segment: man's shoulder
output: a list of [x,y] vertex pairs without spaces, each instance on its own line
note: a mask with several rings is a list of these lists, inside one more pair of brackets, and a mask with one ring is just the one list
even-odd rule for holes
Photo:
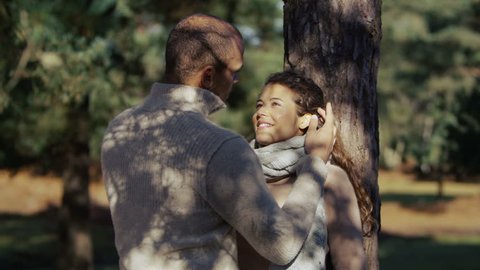
[[109,122],[109,126],[113,126],[117,125],[122,122],[126,119],[131,116],[133,111],[134,111],[135,107],[131,107],[129,108],[128,108],[118,114]]
[[251,148],[245,138],[233,131],[223,127],[217,125],[213,123],[208,126],[208,132],[205,136],[210,138],[211,142],[212,140],[214,144],[216,144],[218,148],[222,149],[227,148],[232,150],[230,151],[237,151],[246,149],[251,150]]
[[190,125],[192,129],[196,129],[204,132],[197,133],[197,135],[212,136],[222,138],[227,138],[242,137],[237,133],[229,129],[220,126],[216,123],[201,115],[197,113],[191,113],[192,119],[190,119]]

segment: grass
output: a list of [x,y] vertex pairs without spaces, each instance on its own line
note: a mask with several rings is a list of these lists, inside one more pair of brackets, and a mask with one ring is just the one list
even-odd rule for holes
[[[397,173],[385,173],[379,175],[379,184],[383,208],[381,216],[385,218],[382,224],[402,224],[402,226],[393,226],[385,229],[386,233],[380,234],[379,247],[379,257],[381,269],[392,270],[403,269],[416,270],[444,270],[457,269],[467,270],[480,269],[480,233],[480,224],[475,232],[465,232],[460,228],[475,227],[472,222],[478,222],[478,218],[474,219],[480,215],[478,206],[465,203],[459,204],[458,200],[478,197],[480,193],[480,185],[472,183],[456,183],[452,181],[443,182],[443,195],[440,199],[437,195],[439,186],[436,181],[416,181],[410,176]],[[391,232],[400,227],[407,227],[412,225],[411,229],[406,228],[403,233],[410,231],[411,236]],[[453,224],[457,228],[451,233],[445,233],[437,228],[452,228]],[[384,209],[398,209],[395,213],[383,213]],[[454,208],[447,212],[448,205]],[[425,234],[425,227],[430,229]],[[386,218],[392,219],[387,222]],[[479,200],[471,200],[475,202]]]
[[54,225],[48,217],[28,217],[12,215],[5,215],[0,217],[0,269],[35,269],[32,267],[47,268],[52,267],[53,255],[52,251],[54,251],[56,238],[54,232]]
[[[467,270],[480,269],[480,233],[421,234],[406,236],[384,227],[384,232],[380,235],[379,244],[379,257],[381,269],[386,270],[408,269],[413,270],[434,270],[452,269]],[[29,269],[33,270],[48,269],[54,269],[59,246],[57,239],[57,208],[54,206],[42,212],[34,214],[12,214],[0,213],[0,269],[6,270]],[[427,223],[431,220],[428,215],[445,215],[441,212],[424,212],[431,206],[439,203],[448,204],[459,198],[466,198],[480,195],[480,185],[476,184],[446,182],[444,186],[444,197],[440,200],[436,197],[437,191],[437,186],[435,182],[421,181],[415,181],[402,174],[380,173],[379,184],[382,197],[383,209],[406,209],[410,211],[390,213],[381,217],[395,217],[399,220],[408,220],[416,217],[408,215],[427,215]],[[118,259],[114,246],[114,238],[113,229],[108,221],[108,213],[104,208],[92,225],[92,237],[94,245],[94,259],[95,269],[106,270],[118,269]],[[464,222],[469,222],[476,214],[471,211],[463,216]],[[436,225],[432,222],[431,226],[433,231]],[[399,208],[387,208],[393,205]],[[417,228],[411,227],[412,232]],[[458,210],[463,213],[464,208]],[[383,224],[389,223],[384,220]]]
[[[437,181],[430,180],[432,181],[424,180],[417,180],[411,175],[395,172],[379,172],[379,185],[381,194],[394,193],[399,193],[412,195],[419,194],[424,194],[437,195],[439,186]],[[480,183],[462,183],[451,181],[444,181],[443,187],[444,194],[451,196],[461,196],[480,195]]]
[[[49,211],[49,213],[43,213],[36,215],[29,216],[15,215],[0,215],[0,269],[5,270],[29,269],[33,270],[48,269],[55,269],[57,252],[59,247],[57,237],[56,211]],[[94,244],[94,259],[95,269],[107,270],[114,269],[118,269],[117,265],[118,259],[114,246],[114,239],[113,230],[111,226],[104,224],[93,224],[92,229],[92,237]]]
[[447,239],[437,239],[430,237],[410,237],[384,236],[380,239],[380,250],[379,254],[381,269],[395,270],[406,269],[419,269],[426,270],[430,269],[443,270],[478,270],[480,266],[480,257],[478,256],[480,249],[480,236],[473,237],[450,237]]
[[[480,236],[463,236],[421,237],[401,237],[393,235],[381,235],[379,257],[382,270],[412,269],[427,270],[431,269],[442,270],[452,269],[459,270],[479,270],[480,262],[479,254],[480,246]],[[12,269],[54,269],[58,244],[55,233],[56,229],[55,220],[50,216],[44,214],[42,215],[24,217],[12,215],[0,217],[0,269],[8,270]],[[113,232],[110,226],[98,225],[93,226],[92,234],[95,250],[95,269],[106,270],[118,269],[117,264],[118,259],[113,244]]]

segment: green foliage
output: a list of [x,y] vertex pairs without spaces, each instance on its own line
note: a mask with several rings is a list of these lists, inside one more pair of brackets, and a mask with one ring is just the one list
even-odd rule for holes
[[[246,35],[249,46],[241,82],[236,87],[230,103],[231,110],[225,113],[222,122],[229,120],[226,126],[246,134],[250,132],[250,115],[258,88],[269,73],[282,69],[282,42],[274,25],[282,16],[276,0],[252,1],[191,1],[171,2],[119,0],[76,2],[19,0],[0,3],[1,32],[8,40],[0,45],[1,56],[0,103],[0,166],[19,166],[31,162],[41,163],[47,170],[61,160],[66,151],[64,139],[69,131],[66,114],[70,109],[88,101],[89,141],[93,161],[99,161],[99,151],[103,134],[109,120],[124,109],[140,102],[148,92],[152,82],[159,80],[164,68],[163,63],[164,46],[169,28],[181,18],[194,12],[212,12],[221,17],[231,17]],[[258,61],[264,61],[265,65],[257,66]]]
[[[476,15],[474,7],[480,4],[475,0],[455,1],[431,1],[427,0],[417,1],[404,0],[384,2],[382,14],[383,20],[383,33],[381,63],[378,78],[381,149],[383,154],[381,158],[382,164],[388,167],[397,165],[403,161],[413,161],[424,173],[441,172],[455,172],[473,169],[470,165],[453,157],[459,155],[465,140],[454,134],[456,130],[463,130],[465,135],[475,137],[478,133],[471,127],[460,121],[460,119],[475,119],[476,126],[480,118],[473,117],[479,111],[465,110],[465,100],[478,99],[478,89],[480,59],[478,55],[480,47],[480,34],[474,23],[478,17],[478,6]],[[479,161],[480,155],[478,151],[469,157]]]
[[[0,166],[19,166],[29,162],[39,162],[48,168],[54,165],[64,150],[63,139],[68,131],[66,112],[71,108],[88,101],[89,139],[92,159],[98,162],[101,140],[108,121],[122,110],[140,102],[147,93],[152,82],[159,80],[164,68],[163,63],[164,44],[170,27],[182,17],[195,12],[207,12],[227,19],[235,23],[242,32],[247,43],[244,67],[228,103],[229,109],[214,116],[214,120],[222,125],[235,130],[248,138],[252,138],[251,117],[257,95],[265,79],[269,74],[283,69],[282,2],[278,0],[233,1],[205,0],[200,1],[100,0],[74,2],[18,0],[0,2],[0,32],[3,37],[0,46]],[[476,0],[451,1],[447,0],[394,0],[382,2],[383,33],[380,70],[378,75],[381,163],[387,167],[394,167],[404,162],[412,162],[425,171],[455,171],[461,174],[475,171],[480,159],[480,149],[475,139],[480,135],[478,102],[479,98],[480,34],[480,2]]]
[[88,110],[90,122],[90,143],[94,160],[98,160],[101,138],[107,123],[113,115],[139,101],[148,89],[151,82],[158,79],[163,69],[161,58],[166,37],[165,26],[155,21],[153,17],[140,14],[141,20],[135,20],[125,1],[93,1],[88,5],[82,2],[65,5],[57,1],[18,1],[1,6],[10,15],[3,18],[13,27],[5,31],[12,36],[12,42],[0,44],[2,52],[19,52],[19,57],[7,57],[0,61],[2,76],[0,96],[4,97],[0,103],[0,125],[3,132],[0,136],[0,166],[15,166],[30,161],[52,159],[54,155],[61,153],[62,139],[66,132],[65,115],[67,108],[77,106],[87,99],[89,106]]

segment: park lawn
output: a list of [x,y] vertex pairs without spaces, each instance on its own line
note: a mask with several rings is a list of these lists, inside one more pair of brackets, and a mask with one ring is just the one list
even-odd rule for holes
[[381,269],[392,270],[409,269],[428,270],[432,269],[441,270],[478,270],[480,267],[480,259],[479,255],[480,247],[480,235],[474,236],[448,236],[447,238],[423,237],[411,237],[381,236],[381,244],[379,253]]
[[[0,215],[0,269],[5,270],[30,269],[55,269],[56,263],[56,258],[59,248],[57,237],[57,218],[54,210],[49,213],[43,213],[36,215],[29,216],[13,215]],[[118,269],[117,265],[118,257],[115,250],[113,230],[110,225],[104,224],[93,223],[92,230],[92,237],[94,245],[94,259],[95,269],[101,269],[105,270],[114,269]]]
[[[480,213],[480,185],[448,182],[445,186],[443,199],[436,198],[436,183],[427,181],[417,182],[406,174],[381,172],[379,176],[379,183],[382,200],[382,230],[379,240],[379,257],[381,270],[412,269],[431,270],[453,269],[476,270],[480,269],[480,260],[478,256],[480,249],[480,225],[476,227]],[[16,197],[10,195],[8,203],[1,200],[7,196],[0,196],[0,269],[54,269],[59,246],[56,238],[58,205],[60,201],[59,192],[61,183],[60,179],[34,180],[34,176],[23,174],[5,181],[6,174],[0,173],[0,194],[25,194],[29,200],[19,197],[17,201],[11,201]],[[96,181],[90,188],[94,205],[92,212],[92,237],[94,245],[94,259],[95,269],[108,270],[117,268],[118,259],[114,246],[114,237],[102,184]],[[37,210],[30,203],[28,207],[21,204],[27,201],[33,201],[40,206]],[[29,209],[22,212],[18,209]],[[53,191],[49,196],[48,190]]]
[[381,269],[391,270],[408,269],[428,270],[432,269],[441,270],[460,269],[467,270],[480,269],[480,210],[480,184],[470,183],[457,183],[453,181],[446,181],[443,186],[443,197],[438,197],[438,183],[434,181],[416,181],[413,176],[395,172],[380,172],[379,177],[379,185],[382,201],[382,231],[379,242],[379,256]]

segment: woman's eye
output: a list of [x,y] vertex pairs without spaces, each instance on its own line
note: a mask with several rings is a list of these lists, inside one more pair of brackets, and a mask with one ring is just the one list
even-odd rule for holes
[[273,102],[272,105],[273,106],[281,106],[281,104],[277,102]]
[[261,103],[257,103],[256,105],[256,109],[260,109],[258,108],[262,107],[263,104]]

